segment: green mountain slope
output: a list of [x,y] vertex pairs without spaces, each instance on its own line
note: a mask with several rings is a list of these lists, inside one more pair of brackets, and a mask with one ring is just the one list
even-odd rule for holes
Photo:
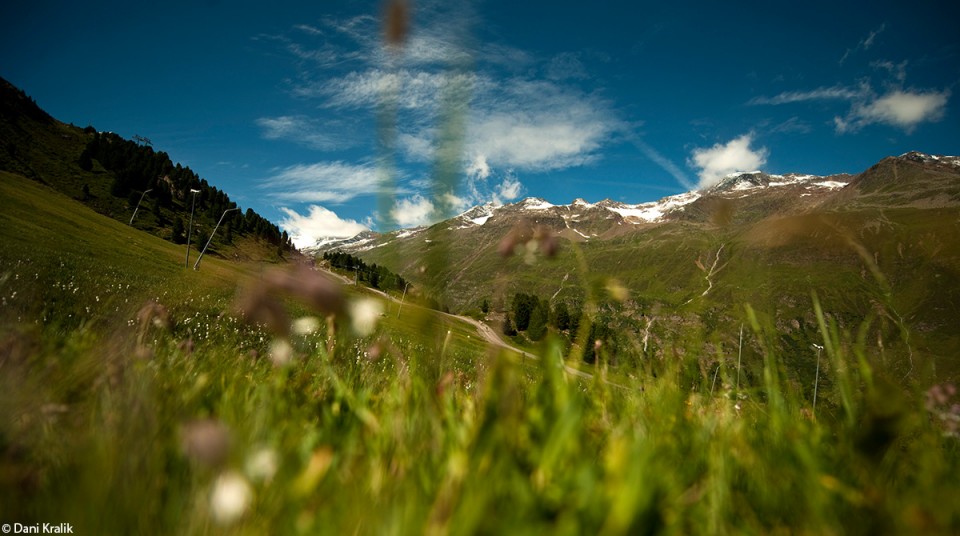
[[[225,193],[179,164],[174,164],[166,153],[154,150],[145,138],[137,142],[126,140],[115,134],[98,132],[91,125],[83,129],[59,122],[45,112],[21,90],[0,77],[0,169],[35,180],[87,205],[102,214],[125,223],[130,222],[136,207],[141,204],[132,223],[135,227],[175,243],[183,244],[194,200],[190,190],[197,190],[192,241],[202,247],[226,209],[238,207]],[[210,254],[231,258],[281,260],[282,256],[293,252],[293,247],[285,233],[251,209],[244,212],[232,211],[227,214],[211,245]]]
[[[855,330],[865,323],[865,335],[878,342],[882,359],[897,373],[914,378],[921,374],[956,377],[960,370],[955,356],[960,347],[956,326],[960,318],[960,172],[956,160],[911,153],[897,158],[889,158],[859,175],[816,179],[837,184],[828,188],[812,188],[803,183],[769,187],[770,177],[741,176],[739,185],[707,192],[657,223],[632,224],[583,211],[578,218],[606,218],[608,231],[586,238],[569,239],[571,219],[560,217],[562,207],[545,211],[522,210],[523,202],[498,210],[481,225],[462,225],[456,217],[419,232],[385,235],[354,250],[366,260],[391,267],[455,312],[476,309],[485,298],[502,312],[489,317],[494,324],[507,311],[513,294],[523,291],[568,304],[594,303],[612,314],[601,316],[621,333],[620,354],[631,359],[665,359],[683,349],[689,340],[713,339],[729,356],[749,305],[777,328],[783,348],[798,368],[810,367],[819,337],[812,302],[815,293],[827,313],[845,329]],[[497,248],[512,229],[542,226],[556,236],[561,248],[554,258],[523,253],[503,258]]]

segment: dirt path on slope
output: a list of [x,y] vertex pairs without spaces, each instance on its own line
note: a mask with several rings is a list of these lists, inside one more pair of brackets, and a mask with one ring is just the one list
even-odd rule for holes
[[[518,348],[508,343],[493,329],[484,323],[469,317],[438,311],[434,312],[469,324],[475,327],[482,338],[490,344],[515,352],[527,359],[540,360],[539,356]],[[563,363],[564,370],[571,375],[586,379],[593,379],[594,375]],[[334,278],[345,285],[353,285],[354,281],[347,277],[333,272],[325,268],[317,267],[316,269]],[[382,291],[368,287],[363,287],[368,291],[374,293],[394,302],[400,304],[400,300]],[[605,383],[626,389],[624,386],[607,381]]]

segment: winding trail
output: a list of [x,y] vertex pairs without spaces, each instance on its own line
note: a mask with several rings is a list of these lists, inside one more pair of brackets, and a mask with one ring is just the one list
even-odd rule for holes
[[[475,327],[482,338],[490,344],[519,354],[524,358],[539,360],[539,356],[515,347],[503,339],[494,329],[479,321],[469,317],[438,311],[433,312],[470,324]],[[594,379],[594,374],[583,371],[563,363],[563,368],[569,375],[590,380]],[[321,267],[316,267],[317,270],[335,279],[345,285],[354,285],[354,280]],[[368,287],[362,287],[366,290],[399,304],[400,300],[382,291]],[[627,390],[631,388],[607,380],[603,380],[605,384]]]

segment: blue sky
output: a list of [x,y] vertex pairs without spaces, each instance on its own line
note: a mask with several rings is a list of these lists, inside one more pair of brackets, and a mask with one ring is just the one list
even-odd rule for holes
[[350,235],[366,227],[413,226],[487,201],[506,202],[534,195],[562,205],[576,198],[645,202],[698,187],[734,170],[824,174],[861,171],[886,156],[917,150],[937,154],[960,154],[960,38],[957,31],[960,9],[952,2],[797,3],[627,2],[410,1],[408,30],[400,44],[384,42],[384,2],[263,2],[82,3],[37,1],[7,3],[0,10],[0,75],[22,88],[57,119],[130,137],[140,134],[246,206],[282,225],[304,246],[320,236]]

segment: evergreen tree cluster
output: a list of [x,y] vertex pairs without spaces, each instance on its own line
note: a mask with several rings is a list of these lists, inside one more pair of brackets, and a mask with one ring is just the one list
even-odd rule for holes
[[542,339],[550,326],[559,331],[567,331],[575,333],[579,325],[580,313],[571,314],[569,306],[564,302],[559,302],[551,309],[549,300],[539,298],[535,295],[517,292],[514,296],[511,305],[512,321],[509,313],[504,324],[504,334],[511,335],[518,331],[526,332],[527,337],[535,341]]
[[[125,139],[113,133],[99,133],[88,127],[93,136],[78,159],[81,169],[92,170],[94,160],[114,176],[110,191],[113,196],[130,199],[139,198],[141,192],[150,188],[154,214],[162,214],[161,209],[189,211],[196,195],[194,221],[217,222],[225,210],[238,207],[225,192],[211,185],[188,167],[173,163],[166,152],[156,151],[150,146]],[[231,211],[223,218],[224,236],[231,239],[236,235],[256,237],[278,247],[279,251],[294,249],[289,236],[274,224],[248,208],[245,213]],[[172,221],[175,228],[171,238],[174,242],[182,243],[182,222]],[[166,223],[160,215],[158,222],[162,225]],[[190,194],[191,189],[200,190],[197,194]]]
[[322,256],[323,260],[328,261],[332,267],[355,272],[359,282],[367,283],[372,288],[384,290],[404,290],[408,282],[401,276],[381,265],[374,264],[368,265],[360,258],[338,250],[331,252],[324,252]]

